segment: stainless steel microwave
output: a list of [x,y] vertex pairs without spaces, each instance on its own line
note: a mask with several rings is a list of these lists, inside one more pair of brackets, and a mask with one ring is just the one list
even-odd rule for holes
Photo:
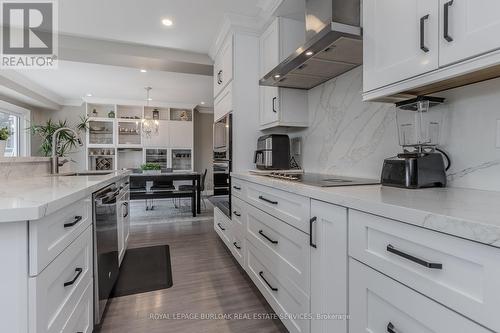
[[231,160],[231,124],[232,116],[233,115],[229,114],[214,123],[213,132],[214,160]]

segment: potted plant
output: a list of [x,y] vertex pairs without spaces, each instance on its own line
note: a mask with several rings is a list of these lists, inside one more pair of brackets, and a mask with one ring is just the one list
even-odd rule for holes
[[8,138],[10,137],[11,133],[8,127],[2,127],[4,128],[0,128],[0,157],[3,157],[5,153],[5,150]]
[[[45,156],[51,156],[52,150],[52,136],[54,132],[60,128],[66,127],[70,127],[67,120],[55,122],[50,119],[44,124],[40,125],[33,125],[29,127],[29,129],[33,135],[38,135],[42,140],[40,148],[40,152]],[[66,156],[74,150],[78,145],[77,139],[68,131],[61,131],[59,134],[59,147],[57,147],[57,154],[62,157]],[[82,116],[79,123],[73,127],[79,132],[85,132],[88,128],[88,117]]]
[[156,163],[146,163],[141,165],[141,169],[144,174],[160,174],[161,172],[161,168],[160,164]]

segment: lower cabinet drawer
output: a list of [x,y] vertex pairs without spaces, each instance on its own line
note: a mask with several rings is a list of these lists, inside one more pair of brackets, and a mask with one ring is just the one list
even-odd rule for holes
[[420,333],[455,333],[459,332],[476,333],[486,333],[490,331],[432,300],[355,260],[350,259],[349,309],[350,316],[349,327],[350,333],[385,333],[389,332]]
[[273,261],[273,266],[288,280],[302,290],[305,294],[309,295],[310,291],[310,254],[311,248],[309,242],[309,236],[301,231],[250,205],[247,205],[247,228],[246,235],[248,242],[250,242],[264,254],[268,258]]
[[349,210],[349,255],[375,269],[469,318],[495,331],[500,333],[500,319],[498,315],[500,307],[500,249],[476,243],[404,223],[357,211]]
[[231,199],[232,219],[231,217],[232,222],[233,230],[237,229],[242,233],[246,227],[247,214],[246,213],[247,207],[246,209],[247,204],[242,200],[238,198],[233,195]]
[[64,333],[91,333],[93,329],[93,305],[94,307],[93,298],[93,283],[91,282],[87,287],[78,304],[71,315],[65,326],[61,332]]
[[306,318],[300,318],[301,314],[308,314],[310,309],[310,300],[308,295],[307,295],[289,280],[279,274],[275,265],[266,255],[257,249],[251,242],[247,242],[246,247],[247,266],[246,271],[252,280],[274,310],[280,317],[287,329],[292,333],[306,333],[310,331],[310,321]]
[[87,228],[92,222],[92,211],[91,198],[89,197],[78,201],[62,209],[39,220],[29,222],[29,254],[30,276],[36,276]]
[[86,288],[92,280],[93,272],[93,264],[92,255],[93,251],[92,238],[92,227],[89,227],[70,245],[39,275],[35,277],[29,278],[28,284],[29,304],[29,318],[30,332],[42,333],[49,332],[60,332],[83,295]]
[[221,210],[216,207],[214,207],[214,228],[217,233],[228,247],[230,247],[230,242],[231,238],[230,234],[231,230],[231,221]]

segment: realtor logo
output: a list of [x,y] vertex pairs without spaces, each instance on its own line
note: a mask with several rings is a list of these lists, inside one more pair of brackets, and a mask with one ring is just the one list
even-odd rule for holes
[[57,64],[57,33],[56,29],[57,13],[55,0],[46,0],[42,1],[32,0],[28,2],[2,0],[1,3],[2,33],[1,68],[55,68]]

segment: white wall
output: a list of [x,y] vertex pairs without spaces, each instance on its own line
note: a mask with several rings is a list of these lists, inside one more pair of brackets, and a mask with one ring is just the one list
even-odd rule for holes
[[[352,176],[379,178],[384,158],[396,155],[401,149],[398,142],[394,107],[389,104],[361,102],[362,82],[362,68],[359,67],[343,75],[309,91],[309,105],[310,127],[291,136],[303,136],[303,165],[306,171]],[[448,99],[445,112],[445,125],[442,138],[442,147],[450,153],[453,164],[449,172],[450,186],[500,191],[500,149],[496,148],[496,120],[500,118],[500,79],[497,79],[437,94]]]
[[206,168],[208,172],[205,183],[205,190],[213,190],[213,129],[214,113],[201,113],[197,111],[194,114],[194,170],[203,173]]

